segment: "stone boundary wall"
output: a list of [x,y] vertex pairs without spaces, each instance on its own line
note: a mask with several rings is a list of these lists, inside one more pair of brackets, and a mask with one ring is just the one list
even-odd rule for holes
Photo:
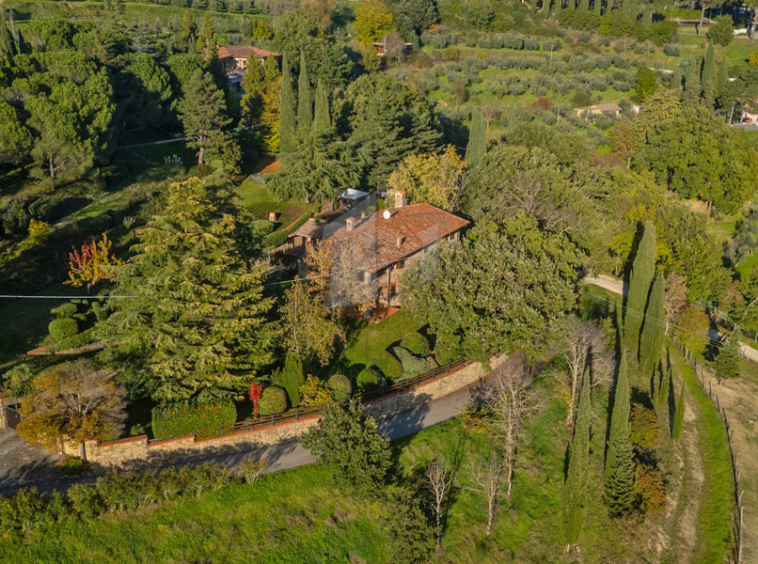
[[[146,435],[125,438],[109,442],[85,441],[86,459],[94,465],[114,468],[118,467],[125,468],[168,464],[184,457],[202,458],[223,452],[248,451],[296,439],[318,422],[320,414],[312,414],[295,421],[287,421],[219,437],[199,440],[193,435],[174,439],[149,441]],[[471,362],[423,383],[408,391],[375,399],[367,403],[366,412],[375,418],[386,417],[407,411],[422,404],[427,404],[479,382],[487,372],[479,362]],[[64,453],[73,456],[80,456],[79,444],[68,444],[64,449]],[[490,364],[493,369],[499,366],[507,359],[502,355],[491,359]]]
[[10,407],[15,405],[19,402],[16,398],[11,396],[9,392],[0,393],[0,429],[14,429],[20,420],[18,413],[14,410],[10,409]]

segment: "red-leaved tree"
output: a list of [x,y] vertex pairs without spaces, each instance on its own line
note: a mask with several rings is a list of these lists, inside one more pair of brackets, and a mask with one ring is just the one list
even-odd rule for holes
[[262,396],[263,390],[264,388],[262,384],[258,383],[253,383],[250,388],[249,395],[250,399],[253,403],[254,414],[258,417],[259,409],[259,402]]
[[79,251],[73,248],[69,256],[69,280],[66,284],[91,287],[101,280],[113,277],[113,273],[109,268],[123,263],[111,254],[111,243],[104,232],[101,239],[97,241],[93,239],[90,243],[84,243]]

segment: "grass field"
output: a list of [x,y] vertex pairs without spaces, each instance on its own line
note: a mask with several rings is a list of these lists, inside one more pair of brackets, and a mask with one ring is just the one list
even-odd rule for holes
[[732,468],[725,427],[723,421],[708,397],[701,387],[693,371],[676,348],[672,346],[670,349],[676,372],[683,378],[691,395],[695,399],[699,413],[697,421],[699,440],[698,446],[703,460],[705,475],[705,482],[700,504],[700,512],[698,518],[698,543],[697,550],[691,562],[695,564],[708,564],[725,561],[733,543],[731,524],[734,505],[734,488],[732,478]]

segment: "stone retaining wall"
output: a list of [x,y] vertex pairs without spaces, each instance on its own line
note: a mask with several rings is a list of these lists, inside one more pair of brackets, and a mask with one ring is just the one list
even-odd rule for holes
[[[119,467],[123,468],[158,465],[176,462],[182,458],[193,457],[200,458],[221,452],[248,451],[296,439],[318,422],[319,414],[313,414],[294,421],[288,421],[214,438],[198,440],[194,435],[181,438],[157,441],[148,441],[147,436],[143,435],[107,442],[86,441],[85,446],[87,459],[94,464],[112,468]],[[461,366],[436,378],[420,384],[412,390],[376,399],[368,403],[366,412],[376,418],[390,416],[439,399],[478,382],[487,373],[479,362]],[[69,445],[65,450],[68,455],[79,456],[79,445]],[[491,359],[491,368],[495,368],[506,360],[505,355]]]

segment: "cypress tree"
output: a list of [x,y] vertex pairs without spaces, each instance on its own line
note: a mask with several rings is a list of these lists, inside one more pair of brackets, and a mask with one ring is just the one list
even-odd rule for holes
[[685,385],[682,379],[679,397],[675,405],[675,413],[672,434],[673,439],[678,442],[681,436],[683,428],[685,405]]
[[682,97],[682,81],[681,66],[677,60],[670,85],[672,90],[676,95],[680,101]]
[[4,55],[8,59],[12,58],[15,52],[15,45],[7,24],[5,16],[5,11],[0,5],[0,55]]
[[284,367],[281,376],[281,384],[285,389],[291,405],[295,407],[299,405],[301,397],[300,392],[300,388],[305,382],[302,365],[298,355],[293,352],[289,352],[286,357]]
[[622,515],[630,511],[636,498],[635,484],[636,474],[636,467],[633,448],[628,438],[618,439],[615,445],[615,450],[617,454],[617,463],[613,472],[607,482],[605,493],[605,501],[611,514],[615,516]]
[[640,355],[644,372],[645,368],[653,369],[659,364],[661,356],[661,348],[663,344],[665,328],[665,312],[664,308],[665,292],[665,278],[659,273],[656,278],[651,290],[646,311],[642,330]]
[[314,126],[314,132],[318,135],[322,135],[328,132],[331,127],[330,110],[328,95],[322,81],[319,81],[316,92]]
[[607,444],[604,477],[607,486],[618,465],[618,458],[617,449],[619,441],[623,442],[629,437],[630,393],[630,383],[628,377],[626,355],[622,352],[615,389],[613,407]]
[[297,147],[295,110],[294,105],[294,95],[292,85],[292,81],[289,66],[285,61],[283,65],[283,70],[280,97],[280,143],[281,151],[285,153],[293,152]]
[[649,219],[645,224],[643,234],[638,246],[630,275],[624,320],[624,332],[627,342],[627,346],[634,352],[634,358],[638,360],[640,332],[652,281],[655,274],[656,232],[654,224]]
[[703,65],[702,74],[702,78],[703,96],[706,106],[711,109],[715,106],[716,90],[716,74],[713,42],[709,42],[706,52]]
[[700,63],[699,59],[692,59],[689,67],[684,84],[684,90],[682,100],[683,104],[690,107],[697,105],[700,100],[701,91],[700,80]]
[[595,14],[599,16],[601,15],[602,7],[602,1],[600,0],[594,0],[593,5],[593,10]]
[[630,9],[630,0],[622,0],[621,3],[620,7],[620,11],[624,13],[629,13]]
[[727,100],[725,100],[728,88],[729,80],[729,64],[727,59],[723,57],[721,62],[718,67],[717,78],[717,86],[716,95],[720,106],[724,108],[728,106]]
[[486,125],[483,116],[479,110],[475,108],[472,118],[472,124],[466,151],[466,159],[471,166],[479,164],[483,160],[486,153]]
[[272,56],[268,56],[263,66],[266,88],[268,90],[272,84],[273,84],[281,77],[281,73],[276,59]]
[[723,343],[714,362],[714,366],[718,380],[739,377],[739,363],[741,356],[739,343],[734,338],[730,338]]
[[509,105],[509,110],[507,124],[507,134],[512,136],[516,132],[517,124],[518,123],[516,117],[515,108],[514,104]]
[[569,461],[566,481],[564,485],[566,532],[568,545],[576,545],[583,526],[584,510],[587,501],[586,496],[589,462],[591,415],[591,387],[588,369],[584,374],[573,438],[569,447]]
[[301,132],[307,132],[311,130],[313,126],[313,99],[311,91],[310,80],[306,64],[304,53],[301,53],[300,73],[298,83],[298,126]]
[[589,11],[589,0],[579,0],[577,7],[578,11],[585,13]]

